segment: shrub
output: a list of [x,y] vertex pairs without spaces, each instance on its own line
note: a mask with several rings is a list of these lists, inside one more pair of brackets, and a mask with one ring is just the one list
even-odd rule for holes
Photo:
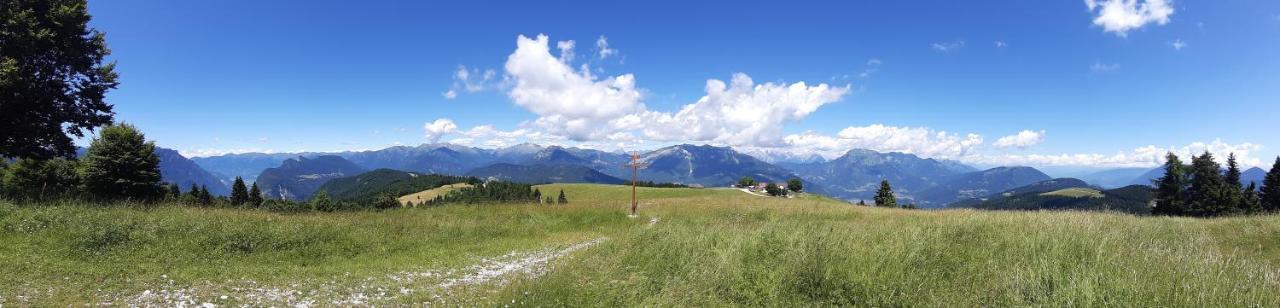
[[159,159],[155,152],[155,142],[146,141],[144,135],[131,125],[125,124],[115,124],[102,129],[100,136],[93,140],[84,159],[81,175],[85,191],[98,198],[114,199],[153,200],[163,195],[159,165]]

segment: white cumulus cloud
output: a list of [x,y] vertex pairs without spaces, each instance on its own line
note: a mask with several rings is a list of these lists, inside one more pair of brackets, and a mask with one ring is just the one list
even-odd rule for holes
[[1167,24],[1170,20],[1170,16],[1175,12],[1169,0],[1085,0],[1085,4],[1090,12],[1095,14],[1093,24],[1102,27],[1105,32],[1112,32],[1119,36],[1126,36],[1128,31],[1139,28],[1152,23],[1159,25]]
[[1038,144],[1043,142],[1045,133],[1043,130],[1039,131],[1023,130],[1016,134],[999,138],[993,145],[999,148],[1017,148],[1024,149]]
[[610,132],[599,129],[608,126],[608,121],[641,111],[645,107],[640,103],[641,93],[635,86],[635,78],[631,73],[597,80],[589,70],[576,71],[561,59],[554,57],[550,54],[547,35],[538,35],[534,40],[520,35],[517,40],[517,49],[509,56],[505,66],[506,73],[511,76],[514,84],[507,94],[518,105],[540,116],[539,122],[575,140],[583,141],[597,138]]
[[673,141],[678,140],[705,141],[738,146],[780,145],[782,140],[780,130],[784,123],[802,119],[824,105],[838,101],[850,91],[849,86],[834,87],[824,84],[810,86],[803,82],[783,84],[769,82],[757,84],[746,74],[739,73],[734,75],[729,84],[717,79],[708,80],[705,86],[706,94],[693,104],[686,105],[677,113],[651,112],[644,114],[645,136],[652,139]]
[[443,136],[457,132],[458,127],[451,119],[441,118],[424,124],[424,135],[427,140],[433,143],[439,141]]

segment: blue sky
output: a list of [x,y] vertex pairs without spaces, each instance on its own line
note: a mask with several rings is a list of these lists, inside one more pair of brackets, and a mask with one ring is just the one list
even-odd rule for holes
[[[109,95],[121,120],[138,125],[157,144],[197,155],[252,151],[330,151],[452,141],[486,148],[527,141],[612,149],[646,149],[681,142],[729,145],[754,154],[774,158],[811,155],[833,156],[855,147],[956,159],[979,165],[1021,165],[1092,168],[1152,165],[1163,151],[1238,151],[1247,163],[1269,164],[1280,151],[1280,136],[1274,120],[1280,106],[1280,1],[1177,1],[1097,0],[1093,1],[898,1],[659,3],[499,2],[421,3],[362,1],[91,1],[92,26],[106,33],[123,84]],[[571,59],[559,48],[573,40]],[[712,92],[712,78],[726,86]]]

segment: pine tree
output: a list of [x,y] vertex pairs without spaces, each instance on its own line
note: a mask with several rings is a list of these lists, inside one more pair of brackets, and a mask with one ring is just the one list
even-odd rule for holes
[[1220,171],[1220,165],[1214,161],[1212,154],[1206,151],[1200,156],[1193,158],[1190,182],[1189,199],[1189,214],[1203,217],[1223,215],[1234,205],[1227,195],[1227,185]]
[[1248,206],[1244,197],[1244,188],[1241,182],[1241,171],[1237,163],[1235,153],[1229,153],[1227,164],[1227,169],[1223,177],[1225,184],[1222,192],[1225,204],[1224,214],[1237,214],[1248,213]]
[[1152,211],[1152,215],[1170,215],[1174,216],[1187,214],[1187,201],[1186,203],[1188,181],[1186,168],[1175,153],[1169,152],[1166,156],[1165,171],[1164,175],[1155,181],[1156,188],[1153,193],[1155,205]]
[[565,194],[563,190],[561,189],[558,196],[557,201],[559,203],[564,204],[568,203],[568,201]]
[[1263,210],[1257,188],[1255,183],[1251,182],[1242,193],[1243,212],[1247,214],[1254,214],[1263,212]]
[[172,183],[168,184],[166,189],[168,194],[168,197],[172,199],[176,199],[181,197],[181,191],[180,187],[176,184],[175,183]]
[[248,194],[248,200],[249,206],[257,208],[263,204],[263,199],[262,194],[255,180],[255,183],[252,184]]
[[1273,166],[1265,176],[1260,192],[1260,202],[1264,210],[1271,212],[1280,211],[1280,157],[1277,157]]
[[248,202],[249,197],[249,193],[247,188],[242,178],[237,176],[233,182],[231,194],[230,199],[231,204],[235,206],[241,206]]
[[864,200],[859,200],[857,204],[857,205],[861,206],[865,206],[867,205]]
[[890,184],[887,180],[882,180],[881,184],[879,189],[874,197],[875,205],[879,207],[896,207],[897,205],[896,198],[893,194]]
[[193,183],[188,191],[188,195],[192,201],[194,201],[198,202],[201,196],[200,195],[200,190],[198,186]]
[[199,202],[203,205],[209,206],[213,204],[213,198],[205,185],[201,185],[199,191]]
[[542,202],[542,195],[539,189],[535,188],[533,192],[533,199],[539,202]]
[[144,135],[130,124],[115,124],[102,129],[100,136],[93,140],[84,159],[81,173],[84,189],[95,197],[109,199],[122,199],[149,200],[162,196],[161,177],[159,169],[159,159],[155,152],[155,143],[146,140]]

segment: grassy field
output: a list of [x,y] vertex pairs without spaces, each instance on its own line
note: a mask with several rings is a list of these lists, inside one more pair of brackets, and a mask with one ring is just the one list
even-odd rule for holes
[[1041,196],[1059,196],[1077,198],[1082,198],[1086,197],[1093,198],[1101,198],[1105,196],[1098,190],[1087,188],[1068,188],[1050,192],[1042,193]]
[[918,211],[856,207],[816,196],[786,199],[753,196],[731,189],[639,189],[641,218],[626,218],[630,187],[577,184],[540,185],[545,194],[564,189],[569,205],[512,204],[469,206],[460,205],[375,212],[286,214],[256,211],[161,206],[98,208],[86,205],[17,206],[0,201],[0,303],[7,306],[80,304],[171,305],[176,302],[227,304],[397,305],[426,302],[451,305],[577,306],[804,305],[929,306],[1280,306],[1280,216],[1209,219],[1139,217],[1116,214],[1052,212]]
[[435,197],[443,195],[454,190],[466,187],[471,187],[471,185],[466,183],[459,183],[457,184],[451,184],[399,197],[398,200],[402,205],[411,202],[418,204],[434,199]]

